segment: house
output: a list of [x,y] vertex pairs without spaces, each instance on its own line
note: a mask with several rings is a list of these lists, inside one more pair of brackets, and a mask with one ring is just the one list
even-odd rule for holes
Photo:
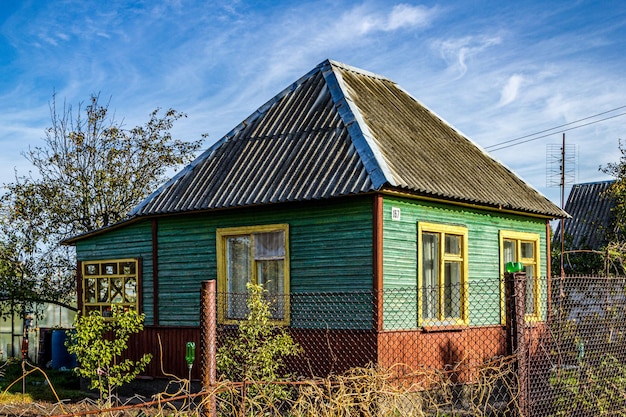
[[614,231],[613,222],[613,211],[616,201],[606,194],[614,180],[574,184],[570,192],[564,210],[572,216],[564,220],[557,225],[553,240],[553,246],[560,247],[563,235],[564,251],[571,252],[564,257],[564,268],[567,274],[596,273],[604,268],[603,258],[588,251],[602,251],[609,242],[609,238]]
[[[504,345],[502,277],[506,261],[522,261],[529,276],[528,320],[542,320],[546,294],[540,291],[539,277],[549,275],[549,221],[567,214],[389,79],[328,59],[284,89],[141,203],[121,223],[68,240],[75,247],[80,268],[78,287],[80,309],[107,313],[114,302],[146,313],[146,329],[134,348],[159,355],[158,333],[167,366],[185,375],[184,341],[199,339],[200,281],[218,279],[218,323],[224,328],[237,324],[246,314],[241,298],[247,281],[261,282],[278,301],[272,318],[298,335],[307,360],[325,373],[373,361],[384,366],[397,362],[438,365],[461,360],[469,351],[480,360],[502,354]],[[314,304],[313,294],[327,294],[325,304]],[[342,358],[328,364],[329,357]]]

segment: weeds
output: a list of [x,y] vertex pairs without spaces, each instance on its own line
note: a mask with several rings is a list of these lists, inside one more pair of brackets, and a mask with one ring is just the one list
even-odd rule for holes
[[[343,374],[320,379],[265,382],[258,381],[238,382],[221,381],[215,386],[198,393],[190,394],[186,389],[190,382],[182,379],[172,381],[179,389],[171,393],[160,393],[149,399],[138,397],[117,400],[118,406],[104,409],[98,401],[89,399],[71,404],[61,401],[44,406],[40,403],[20,404],[13,402],[0,405],[0,415],[83,416],[95,415],[126,416],[151,416],[196,417],[209,409],[211,397],[217,400],[218,416],[246,417],[250,416],[329,417],[345,417],[358,415],[364,417],[485,416],[501,415],[504,410],[512,412],[516,409],[517,382],[512,371],[513,358],[500,358],[476,368],[463,368],[459,366],[449,371],[420,369],[408,372],[405,365],[384,369],[374,367],[354,368]],[[280,402],[272,395],[265,395],[271,386],[287,388],[292,394]],[[476,377],[471,383],[457,384],[451,376],[459,372],[472,372]],[[247,396],[246,402],[250,406],[245,409],[241,408],[243,392],[256,394]]]

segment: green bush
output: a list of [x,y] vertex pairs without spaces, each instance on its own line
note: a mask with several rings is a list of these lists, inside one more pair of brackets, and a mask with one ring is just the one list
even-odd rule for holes
[[98,389],[101,401],[106,393],[108,402],[111,398],[115,389],[134,380],[137,375],[144,370],[152,358],[151,354],[145,354],[137,361],[126,359],[122,361],[120,357],[127,347],[130,336],[143,330],[144,315],[140,314],[133,310],[123,311],[121,307],[112,306],[112,318],[105,318],[98,312],[93,312],[89,315],[76,317],[75,330],[67,333],[69,337],[66,343],[69,353],[76,354],[79,366],[75,371],[80,376],[89,379],[91,389]]
[[247,304],[249,311],[247,318],[239,323],[236,336],[226,339],[224,344],[218,350],[216,359],[217,369],[222,378],[231,381],[244,383],[245,394],[241,397],[246,399],[244,404],[240,402],[240,396],[234,396],[238,400],[227,401],[236,409],[240,409],[242,404],[248,414],[255,415],[263,414],[263,404],[272,404],[277,406],[290,396],[290,390],[287,385],[279,385],[270,383],[287,380],[288,375],[281,375],[285,357],[298,355],[301,350],[284,328],[273,323],[271,319],[271,305],[264,296],[266,292],[260,285],[248,283],[247,287],[249,292],[247,300]]

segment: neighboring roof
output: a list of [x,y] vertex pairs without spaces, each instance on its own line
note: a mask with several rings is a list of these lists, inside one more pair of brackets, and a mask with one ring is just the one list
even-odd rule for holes
[[390,79],[333,61],[326,60],[270,100],[129,213],[131,217],[327,198],[378,191],[392,190],[428,197],[534,214],[551,218],[568,216],[565,212],[421,104]]
[[[571,249],[599,249],[607,243],[606,235],[611,227],[612,215],[612,209],[615,205],[615,201],[605,195],[608,188],[613,184],[615,180],[576,184],[572,187],[564,210],[570,214],[571,218],[564,220],[565,243],[571,238]],[[555,241],[560,242],[561,228],[560,222],[554,236]]]

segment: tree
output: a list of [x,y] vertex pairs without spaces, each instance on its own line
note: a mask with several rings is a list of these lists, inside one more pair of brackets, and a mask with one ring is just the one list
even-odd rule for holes
[[[564,250],[563,267],[565,275],[601,275],[607,273],[606,250],[593,250],[589,247],[577,248],[573,247],[571,235],[565,234],[563,248]],[[553,274],[559,275],[561,272],[561,248],[560,241],[555,241],[556,244],[552,245],[551,254],[551,270]]]
[[620,157],[618,162],[610,163],[603,167],[601,165],[600,170],[606,174],[613,176],[617,180],[607,189],[607,196],[613,199],[615,203],[612,213],[614,217],[613,222],[613,227],[609,235],[609,240],[613,242],[622,240],[625,235],[626,229],[626,148],[620,139],[619,144]]
[[4,185],[6,191],[0,198],[0,262],[6,266],[0,268],[0,282],[20,280],[24,283],[16,293],[49,300],[68,298],[75,286],[75,280],[73,251],[59,244],[67,238],[108,226],[125,219],[130,210],[166,179],[166,175],[172,168],[190,162],[202,145],[203,139],[189,142],[173,138],[171,132],[174,122],[186,115],[171,108],[163,112],[158,107],[149,116],[149,120],[143,125],[127,129],[122,122],[118,122],[109,108],[109,102],[101,104],[99,95],[91,95],[87,105],[79,104],[76,112],[66,104],[59,108],[54,95],[50,105],[51,125],[45,132],[44,145],[30,148],[23,154],[35,167],[35,174],[16,176],[15,181]]
[[605,166],[600,168],[601,171],[616,178],[616,181],[610,185],[606,192],[606,197],[613,199],[615,205],[612,209],[612,223],[607,233],[609,243],[606,249],[606,262],[611,265],[618,274],[623,274],[625,267],[624,259],[626,258],[626,242],[625,238],[626,234],[626,147],[620,139],[619,144],[620,157],[618,162],[609,163]]
[[28,311],[39,313],[35,307],[38,303],[47,301],[70,307],[65,301],[63,295],[67,297],[72,291],[71,280],[73,276],[72,266],[74,265],[68,247],[57,247],[53,250],[47,248],[45,236],[41,235],[41,231],[38,226],[39,216],[35,215],[24,215],[17,217],[14,212],[18,206],[12,195],[3,195],[0,206],[0,300],[0,317],[5,319],[14,317]]

